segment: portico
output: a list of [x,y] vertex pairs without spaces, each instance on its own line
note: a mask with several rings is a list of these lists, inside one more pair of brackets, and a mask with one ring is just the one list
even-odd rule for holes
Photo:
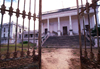
[[[72,36],[73,35],[73,28],[72,28],[72,17],[71,16],[67,16],[67,17],[57,17],[57,18],[49,18],[44,20],[44,19],[42,24],[42,31],[46,32],[44,29],[47,29],[47,34],[49,35],[50,33],[55,32],[58,34],[58,36],[61,36],[61,35],[71,35]],[[44,27],[44,26],[47,26],[47,27]],[[57,22],[55,23],[55,22]],[[45,28],[43,29],[43,28]],[[63,22],[64,21],[64,22]],[[52,26],[52,27],[51,27]],[[55,30],[54,30],[55,29]]]
[[[41,23],[42,27],[42,31],[40,32],[45,33],[47,32],[48,35],[58,35],[56,36],[68,35],[73,36],[74,35],[78,35],[78,28],[77,13],[77,9],[72,10],[74,9],[68,9],[68,8],[64,10],[60,10],[53,12],[46,12],[46,13],[42,15],[42,25]],[[91,14],[90,15],[90,19],[92,24],[90,25],[95,25],[94,20],[93,22],[94,14],[92,14],[93,10],[90,10]],[[81,31],[83,28],[82,17],[80,18],[81,20]],[[85,18],[86,20],[85,25],[88,25],[87,17],[85,14]]]

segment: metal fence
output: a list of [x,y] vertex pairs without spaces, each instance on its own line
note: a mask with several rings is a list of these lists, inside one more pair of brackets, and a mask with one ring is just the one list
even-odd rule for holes
[[[83,0],[81,0],[81,10],[80,12],[79,4],[79,0],[76,0],[77,4],[77,9],[78,17],[78,21],[79,33],[79,37],[80,51],[80,64],[81,62],[80,66],[81,64],[81,69],[99,69],[100,67],[100,52],[99,37],[98,24],[99,24],[97,20],[97,13],[96,15],[97,11],[96,8],[98,7],[97,2],[100,0],[91,0],[92,3],[91,4],[87,1],[89,0],[86,0],[86,5],[87,6],[83,7]],[[95,53],[93,49],[94,49],[94,47],[93,43],[94,45],[93,41],[94,42],[92,38],[93,37],[92,34],[92,30],[94,29],[91,29],[90,14],[90,9],[93,9],[95,11],[93,13],[95,17],[95,25],[96,23],[95,27],[96,31],[95,33],[97,37],[97,43],[96,41],[97,45],[98,53],[97,54],[93,54]],[[82,33],[81,35],[81,29],[80,31],[81,27],[81,25],[82,23],[83,25],[84,30],[83,28],[84,32],[84,41],[85,45],[84,43],[85,47],[85,49],[86,50],[82,51],[83,49],[81,40],[82,36],[81,38]],[[88,48],[86,44],[87,36],[86,38],[87,34],[87,31],[88,33],[89,40],[90,42],[90,47],[89,45],[90,49],[89,47],[90,51],[89,53],[87,50]],[[86,14],[87,18],[88,24],[88,30],[86,30],[85,23],[85,19],[84,19]],[[84,22],[81,23],[80,20],[81,16],[83,19],[82,21]],[[94,57],[98,56],[97,57],[97,58]]]
[[[14,9],[12,5],[13,5],[13,0],[11,0],[9,9],[6,9],[7,6],[5,6],[5,0],[3,0],[3,4],[2,4],[0,9],[1,13],[1,23],[0,27],[1,25],[0,30],[0,69],[5,68],[16,67],[20,67],[18,66],[24,67],[24,65],[28,65],[27,64],[35,62],[34,58],[35,60],[36,58],[38,60],[39,64],[39,69],[40,69],[41,65],[41,13],[42,9],[41,11],[42,3],[41,5],[42,1],[41,3],[42,0],[39,0],[39,11],[39,16],[36,15],[36,10],[37,8],[38,9],[37,7],[36,9],[36,4],[36,0],[34,0],[33,4],[31,1],[32,0],[29,0],[29,11],[27,15],[25,8],[27,7],[26,4],[26,0],[23,0],[24,5],[23,6],[23,10],[21,13],[20,11],[19,7],[20,9],[19,3],[20,5],[20,0],[17,0],[18,4],[17,2],[17,8],[15,12]],[[30,38],[29,40],[30,26],[30,21],[33,17],[33,25],[34,23],[33,27],[34,25],[33,29],[34,27],[33,34],[36,34],[35,33],[35,25],[36,19],[39,19],[39,33],[38,40],[39,38],[38,45],[38,50],[39,48],[37,58],[36,57],[35,53],[34,44],[31,44],[33,45],[32,48],[33,48],[31,53],[30,51],[30,44],[29,42]],[[2,33],[3,23],[5,12],[8,12],[9,14],[9,21],[8,25],[9,25],[8,29],[8,33],[5,34],[8,34],[7,43],[7,44],[5,47],[2,43],[1,45],[2,37]],[[10,52],[10,46],[11,48],[10,43],[10,36],[11,28],[10,30],[11,26],[11,19],[13,14],[16,14],[16,24],[15,24],[16,26],[15,31],[16,31],[15,35],[16,33],[15,38],[15,42],[13,48],[14,46],[14,51],[12,52]],[[19,52],[17,48],[19,47],[17,43],[18,39],[18,33],[17,35],[18,31],[18,26],[19,16],[22,16],[23,22],[22,28],[22,32],[21,35],[22,33],[22,38],[21,43],[22,41],[20,48],[21,49]],[[25,18],[28,17],[28,42],[27,47],[25,52],[24,49],[24,45],[23,43],[24,39],[23,41],[24,34],[25,22]],[[6,48],[5,52],[6,52],[5,54],[3,53],[2,52],[3,48]],[[31,14],[32,7],[33,9],[34,7],[34,14]],[[33,42],[34,43],[36,42],[34,42],[35,40],[35,35],[34,35]],[[31,5],[31,4],[35,6],[33,7]],[[29,54],[32,53],[32,55]]]

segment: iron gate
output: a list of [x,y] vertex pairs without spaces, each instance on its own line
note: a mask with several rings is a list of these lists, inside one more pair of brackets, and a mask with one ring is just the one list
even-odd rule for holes
[[[77,4],[77,9],[78,17],[78,21],[79,33],[79,37],[80,51],[80,61],[81,69],[100,69],[100,47],[99,42],[100,44],[99,39],[99,34],[100,36],[99,32],[100,32],[98,29],[98,24],[99,24],[97,20],[97,13],[96,15],[97,11],[96,8],[98,7],[97,2],[100,0],[91,0],[92,3],[91,4],[87,1],[89,0],[86,0],[86,6],[83,6],[83,0],[81,0],[81,8],[79,8],[79,0],[76,0]],[[92,38],[91,26],[90,17],[90,9],[93,9],[94,10],[93,13],[95,16],[95,22],[96,26],[95,24],[96,33],[97,37],[96,36],[97,40],[97,45],[98,47],[97,46],[98,52],[95,56],[94,54],[94,50],[93,52],[94,46],[93,48],[94,42]],[[81,35],[82,35],[81,32],[81,25],[83,22],[84,38],[85,47],[84,54],[82,50],[83,50],[81,39],[82,38]],[[88,35],[90,43],[90,49],[89,47],[90,51],[90,52],[87,51],[87,47],[88,48],[86,44],[86,42],[87,36],[86,38],[87,34],[87,31],[88,33]],[[85,22],[85,18],[84,20],[85,14],[88,18],[87,17],[88,23],[88,28],[89,26],[88,31],[87,30],[86,32]],[[83,20],[81,21],[83,21],[81,24],[80,20],[80,18],[81,16]],[[94,57],[98,56],[97,57],[97,58]],[[89,57],[88,55],[89,53]]]
[[[5,68],[22,68],[24,69],[26,65],[27,66],[36,66],[40,69],[41,65],[41,29],[40,31],[41,27],[41,10],[42,12],[41,8],[42,4],[41,5],[42,1],[41,3],[42,0],[39,0],[39,16],[36,15],[36,0],[34,0],[34,3],[30,2],[32,1],[30,0],[29,1],[29,11],[27,15],[25,8],[26,8],[26,0],[23,0],[24,6],[23,5],[23,10],[21,13],[19,7],[20,7],[19,4],[20,4],[20,0],[17,0],[18,4],[17,2],[17,7],[16,11],[12,10],[14,9],[12,5],[13,5],[13,0],[11,0],[9,9],[6,9],[7,6],[5,6],[5,0],[3,0],[3,4],[2,4],[0,9],[1,13],[1,18],[0,33],[0,69]],[[30,21],[32,17],[33,19],[33,25],[34,23],[33,27],[34,25],[33,29],[34,28],[33,32],[34,36],[33,39],[33,43],[35,43],[35,25],[36,19],[39,19],[39,31],[38,35],[39,33],[38,40],[39,40],[38,43],[38,55],[35,54],[34,44],[31,44],[33,45],[32,48],[33,48],[31,53],[30,51],[30,41],[29,43],[30,39],[30,35],[29,37],[30,29]],[[3,23],[5,12],[8,12],[9,14],[9,18],[8,29],[8,33],[5,33],[9,35],[8,36],[6,39],[7,39],[7,44],[5,47],[4,44],[2,44],[3,37],[2,36],[3,30],[2,32],[3,28]],[[15,31],[15,39],[14,48],[14,52],[10,52],[10,47],[11,49],[10,42],[11,27],[11,23],[12,15],[15,14],[16,14],[16,18]],[[21,50],[19,53],[17,50],[18,46],[19,47],[17,43],[18,39],[18,26],[19,16],[22,16],[23,21],[22,30],[21,36],[22,34],[21,44],[20,48]],[[23,38],[24,38],[25,20],[26,17],[28,17],[28,45],[26,51],[24,51],[24,47],[23,40],[24,42]],[[2,51],[4,47],[7,48],[5,55],[3,52],[2,54]],[[31,14],[32,7],[33,9],[34,7],[34,14]],[[35,6],[33,7],[31,5],[31,3]],[[19,57],[17,56],[20,55]],[[33,55],[30,55],[31,54]],[[36,60],[38,61],[35,61]]]

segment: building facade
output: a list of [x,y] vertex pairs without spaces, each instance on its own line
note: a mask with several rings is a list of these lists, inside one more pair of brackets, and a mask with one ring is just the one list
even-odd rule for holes
[[[4,23],[2,26],[2,30],[1,39],[1,43],[3,44],[7,44],[8,42],[8,34],[9,24],[8,23]],[[16,31],[16,24],[13,22],[11,22],[10,25],[10,32],[9,43],[15,43],[15,39]],[[17,30],[17,43],[20,43],[21,41],[21,39],[22,35],[21,37],[22,31],[22,26],[20,25],[18,25]],[[25,30],[27,30],[26,26],[24,29]],[[1,26],[0,25],[0,27],[1,27]]]
[[[57,35],[59,36],[64,35],[72,35],[70,36],[74,35],[78,35],[79,34],[78,31],[78,25],[77,12],[77,8],[64,8],[66,9],[62,9],[51,11],[46,12],[42,14],[42,23],[41,27],[42,25],[41,29],[42,35],[43,33],[45,34],[52,35],[50,36]],[[91,25],[90,23],[91,26],[89,27],[93,28],[95,25],[95,16],[93,12],[95,11],[91,8],[90,11],[90,21]],[[85,23],[85,27],[87,30],[89,26],[88,21],[88,17],[86,13],[87,12],[83,12],[85,13],[84,17]],[[80,21],[81,25],[80,23],[81,27],[81,32],[83,32],[83,19],[81,15],[80,17]],[[98,15],[98,6],[96,10],[97,10],[97,17]],[[99,24],[99,20],[98,18],[98,22]],[[82,9],[78,10],[81,11],[81,10]]]
[[[24,31],[24,35],[23,35],[23,41],[28,41],[28,37],[29,37],[29,41],[30,43],[37,43],[38,42],[38,31],[37,30],[35,30],[35,36],[33,31],[28,32],[28,31]],[[36,37],[34,38],[34,36]],[[35,40],[34,40],[35,39]]]

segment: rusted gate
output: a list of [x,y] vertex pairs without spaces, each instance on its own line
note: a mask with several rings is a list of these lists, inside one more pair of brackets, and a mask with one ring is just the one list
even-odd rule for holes
[[[78,21],[79,33],[79,37],[80,51],[80,64],[81,62],[80,66],[81,64],[81,69],[100,69],[100,48],[99,41],[99,37],[100,33],[99,35],[100,31],[99,33],[98,28],[97,13],[96,15],[97,11],[96,8],[98,7],[97,4],[97,2],[100,0],[91,0],[92,3],[91,4],[87,1],[89,0],[86,0],[86,6],[83,6],[83,0],[81,0],[81,9],[79,6],[79,0],[76,0],[77,4],[77,9],[78,17]],[[93,9],[93,13],[95,16],[94,15],[95,21],[96,26],[95,24],[96,33],[97,37],[96,36],[97,40],[97,47],[98,53],[97,54],[93,54],[96,53],[92,50],[94,49],[93,46],[94,48],[93,43],[91,29],[90,15],[90,11],[91,7]],[[85,23],[85,18],[84,20],[85,14],[87,16],[88,26],[88,33],[90,44],[90,49],[89,47],[90,51],[90,52],[87,51],[87,47],[86,42],[87,37],[85,36],[87,36],[86,32]],[[81,24],[83,24],[84,32],[84,37],[85,49],[86,50],[82,51],[83,49],[81,39]],[[80,18],[82,17],[82,19],[83,23],[80,22]],[[97,57],[97,58],[94,57],[98,56]]]
[[[43,0],[39,0],[39,16],[36,16],[36,8],[37,10],[36,5],[36,0],[34,0],[33,4],[31,1],[32,0],[29,0],[29,11],[27,15],[25,8],[26,6],[26,0],[23,0],[24,5],[23,6],[23,10],[21,13],[19,7],[20,7],[19,4],[20,4],[20,0],[17,0],[18,4],[17,2],[17,7],[16,11],[12,10],[14,9],[12,5],[13,4],[13,0],[11,0],[11,3],[9,9],[6,9],[7,6],[5,6],[5,0],[3,0],[3,2],[0,9],[1,13],[1,18],[0,33],[0,69],[5,68],[12,68],[14,69],[21,68],[25,69],[24,68],[30,65],[32,68],[32,66],[36,66],[40,69],[41,65],[41,29],[40,31],[41,27],[41,5],[42,7],[41,3],[42,3],[41,1]],[[33,48],[32,52],[30,52],[30,45],[29,40],[30,40],[29,36],[30,30],[30,19],[33,19],[34,28],[33,32],[34,32],[33,34],[35,34],[35,24],[36,19],[39,19],[39,34],[38,39],[39,39],[38,43],[38,47],[39,51],[38,49],[38,54],[36,57],[35,52],[34,45]],[[1,43],[2,39],[3,22],[4,19],[5,12],[6,12],[10,13],[7,15],[9,15],[8,30],[7,45],[4,47],[7,48],[8,49],[4,51],[6,51],[6,54],[4,54],[2,53],[2,49],[4,48],[3,44]],[[15,26],[16,24],[15,32],[16,30],[15,34],[16,32],[15,39],[14,52],[10,52],[10,46],[11,48],[10,43],[10,35],[11,29],[10,31],[11,25],[11,19],[13,14],[16,14],[16,22]],[[21,32],[22,36],[22,40],[20,41],[22,41],[20,49],[22,50],[19,52],[17,50],[18,45],[17,44],[18,38],[17,40],[18,36],[17,37],[18,30],[18,26],[19,16],[22,16],[23,21],[22,30],[22,34]],[[24,51],[24,45],[23,43],[24,39],[23,41],[24,33],[25,18],[28,17],[28,45],[26,50],[28,51]],[[31,14],[32,7],[33,9],[34,7],[34,14]],[[35,39],[35,35],[34,35],[33,42],[34,44]],[[35,6],[33,7],[31,5],[31,4]],[[32,53],[32,55],[29,54]],[[20,55],[19,57],[17,56]],[[37,60],[36,62],[34,61]]]

